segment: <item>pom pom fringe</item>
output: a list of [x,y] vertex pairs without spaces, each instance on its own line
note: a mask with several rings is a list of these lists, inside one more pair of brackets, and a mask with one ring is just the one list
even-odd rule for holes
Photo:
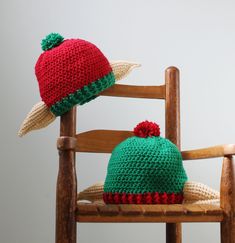
[[56,33],[52,33],[48,35],[42,40],[41,45],[43,51],[45,51],[53,48],[59,45],[63,42],[64,38],[60,34]]
[[160,136],[160,129],[158,125],[156,123],[147,121],[144,121],[140,123],[134,128],[134,135],[140,137],[144,138],[149,137],[156,136]]

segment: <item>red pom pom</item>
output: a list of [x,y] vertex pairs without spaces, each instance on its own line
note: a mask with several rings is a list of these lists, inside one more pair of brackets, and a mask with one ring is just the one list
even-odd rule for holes
[[149,137],[156,136],[160,136],[160,130],[159,126],[155,123],[154,122],[150,122],[146,120],[138,124],[134,129],[134,135],[140,137],[144,138]]

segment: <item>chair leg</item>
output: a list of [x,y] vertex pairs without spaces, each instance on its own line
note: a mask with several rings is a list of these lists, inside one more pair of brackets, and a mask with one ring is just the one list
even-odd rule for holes
[[221,223],[221,243],[235,243],[235,221],[234,221],[232,216],[230,217],[226,217],[224,221],[222,222]]
[[220,195],[220,205],[224,212],[224,219],[221,223],[221,243],[235,243],[235,220],[234,216],[235,212],[235,162],[232,156],[226,156],[223,161],[222,172],[221,176]]
[[[58,147],[59,151],[59,168],[57,180],[56,205],[56,236],[55,243],[76,243],[76,210],[77,188],[77,181],[75,163],[75,153],[74,148],[62,148]],[[60,136],[65,136],[70,139],[73,139],[70,137],[74,137],[76,130],[76,106],[73,109],[61,116],[60,132]]]
[[166,243],[181,243],[182,241],[182,232],[181,223],[166,223]]
[[76,176],[74,168],[74,156],[73,151],[60,151],[60,163],[58,177],[57,181],[56,210],[56,236],[55,243],[76,243],[76,218],[75,220],[76,214]]

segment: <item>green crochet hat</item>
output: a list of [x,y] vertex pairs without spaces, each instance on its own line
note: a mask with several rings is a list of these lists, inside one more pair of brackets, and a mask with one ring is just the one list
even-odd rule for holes
[[125,140],[115,147],[113,151],[108,165],[107,174],[104,186],[104,191],[103,198],[105,203],[110,204],[171,204],[182,203],[183,199],[183,188],[187,178],[187,176],[183,167],[181,154],[177,147],[172,142],[167,139],[160,137],[160,131],[159,127],[156,123],[145,121],[138,124],[134,130],[134,136]]

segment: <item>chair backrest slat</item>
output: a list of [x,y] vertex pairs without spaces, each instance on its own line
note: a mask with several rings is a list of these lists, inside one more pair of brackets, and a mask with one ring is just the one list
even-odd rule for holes
[[[165,99],[165,137],[167,138],[177,145],[180,150],[180,111],[179,88],[179,70],[174,67],[168,67],[165,72],[165,84],[158,86],[142,86],[128,85],[116,84],[103,92],[99,95],[104,96],[128,97],[135,98],[160,99]],[[127,138],[133,136],[133,132],[127,131],[105,130],[94,130],[85,132],[76,135],[77,141],[77,147],[76,152],[83,152],[106,153],[111,153],[114,147],[121,142]]]
[[91,131],[80,133],[76,135],[77,141],[77,145],[76,152],[85,152],[104,153],[111,153],[115,146],[127,138],[133,136],[133,132],[129,131],[105,130],[91,130]]
[[165,99],[165,85],[157,86],[143,86],[127,85],[117,84],[104,91],[99,95],[104,96],[109,96],[124,97],[139,98],[158,99]]

